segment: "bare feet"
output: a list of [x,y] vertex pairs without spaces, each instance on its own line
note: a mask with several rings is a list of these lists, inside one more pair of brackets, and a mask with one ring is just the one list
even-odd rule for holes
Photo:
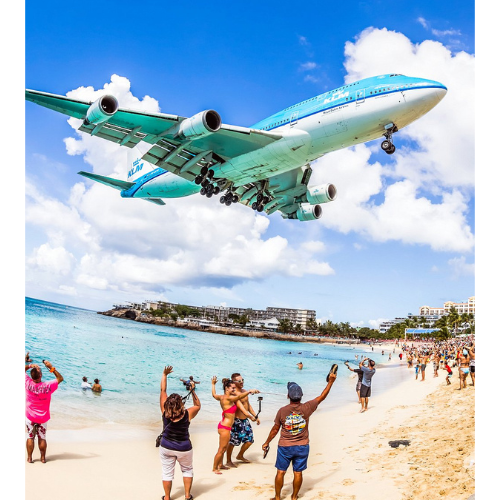
[[229,470],[229,467],[228,467],[224,465],[220,465],[219,468],[219,470]]
[[28,463],[34,463],[34,460],[33,462],[32,457],[28,457],[27,460]]
[[360,413],[362,413],[366,411],[363,407],[360,411]]
[[228,462],[225,464],[227,467],[228,468],[237,468],[237,465],[235,464],[231,461],[232,462]]
[[237,456],[236,459],[237,459],[244,463],[251,463],[250,461],[242,456]]
[[41,461],[42,463],[46,463],[46,458],[45,457],[41,457]]
[[216,469],[212,471],[214,472],[214,473],[219,475],[223,475],[222,474],[218,469]]

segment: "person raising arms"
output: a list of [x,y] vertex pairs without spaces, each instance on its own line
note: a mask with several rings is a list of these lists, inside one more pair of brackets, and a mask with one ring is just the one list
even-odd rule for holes
[[167,396],[167,376],[174,371],[172,366],[166,366],[163,371],[160,392],[160,409],[162,413],[163,427],[160,444],[160,458],[162,466],[162,480],[165,494],[161,500],[170,500],[170,496],[176,461],[180,465],[182,473],[186,500],[192,500],[191,489],[193,481],[193,448],[190,440],[189,429],[191,420],[196,417],[201,407],[200,401],[194,390],[194,384],[192,390],[193,406],[185,409],[183,399],[179,394],[173,393]]
[[214,459],[213,472],[217,474],[221,474],[220,469],[229,469],[222,464],[224,454],[227,449],[231,434],[231,429],[233,425],[237,408],[236,402],[246,397],[250,394],[255,394],[260,392],[254,389],[236,394],[236,388],[235,384],[231,379],[225,378],[222,381],[224,393],[220,395],[216,394],[216,390],[217,376],[212,377],[212,395],[214,399],[218,400],[222,409],[222,420],[218,423],[219,447]]

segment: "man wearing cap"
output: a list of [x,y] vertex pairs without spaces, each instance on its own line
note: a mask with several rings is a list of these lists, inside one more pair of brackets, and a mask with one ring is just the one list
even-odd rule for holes
[[281,429],[275,466],[277,470],[275,481],[275,499],[279,500],[283,486],[285,475],[291,461],[293,468],[293,485],[292,500],[297,500],[302,481],[302,471],[306,469],[309,452],[309,441],[308,428],[309,418],[323,400],[327,397],[336,378],[336,371],[329,374],[327,384],[321,395],[305,403],[301,403],[303,393],[301,387],[294,382],[289,382],[287,386],[290,403],[278,410],[273,426],[266,441],[262,447],[265,452],[269,449],[269,444]]

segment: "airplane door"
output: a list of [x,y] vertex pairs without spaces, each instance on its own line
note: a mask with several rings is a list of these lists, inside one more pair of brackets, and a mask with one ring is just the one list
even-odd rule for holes
[[356,91],[356,105],[358,105],[364,102],[365,102],[365,89],[360,89]]
[[299,112],[297,111],[295,111],[290,117],[290,126],[294,126],[297,123],[298,119]]

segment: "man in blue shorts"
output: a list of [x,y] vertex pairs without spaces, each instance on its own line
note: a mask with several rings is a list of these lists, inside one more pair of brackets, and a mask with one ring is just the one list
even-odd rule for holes
[[[254,442],[253,431],[250,421],[256,422],[260,426],[260,421],[256,416],[255,412],[250,404],[248,396],[236,402],[237,408],[235,415],[235,419],[231,431],[230,440],[227,449],[227,460],[226,467],[237,467],[232,461],[232,453],[235,447],[242,446],[236,457],[237,460],[248,464],[250,461],[244,457],[244,454]],[[236,387],[235,394],[237,395],[245,392],[244,385],[244,380],[240,373],[233,373],[230,378]]]
[[273,427],[266,441],[262,447],[265,452],[269,449],[269,444],[281,429],[280,438],[278,444],[277,457],[275,466],[277,470],[275,481],[275,500],[280,500],[281,491],[283,487],[285,474],[291,462],[294,476],[293,485],[292,500],[297,500],[302,481],[302,471],[306,469],[309,452],[309,443],[308,428],[309,418],[323,400],[327,397],[336,378],[336,373],[330,373],[327,384],[321,395],[305,403],[301,403],[303,394],[300,386],[293,382],[288,382],[288,397],[291,403],[278,410]]

